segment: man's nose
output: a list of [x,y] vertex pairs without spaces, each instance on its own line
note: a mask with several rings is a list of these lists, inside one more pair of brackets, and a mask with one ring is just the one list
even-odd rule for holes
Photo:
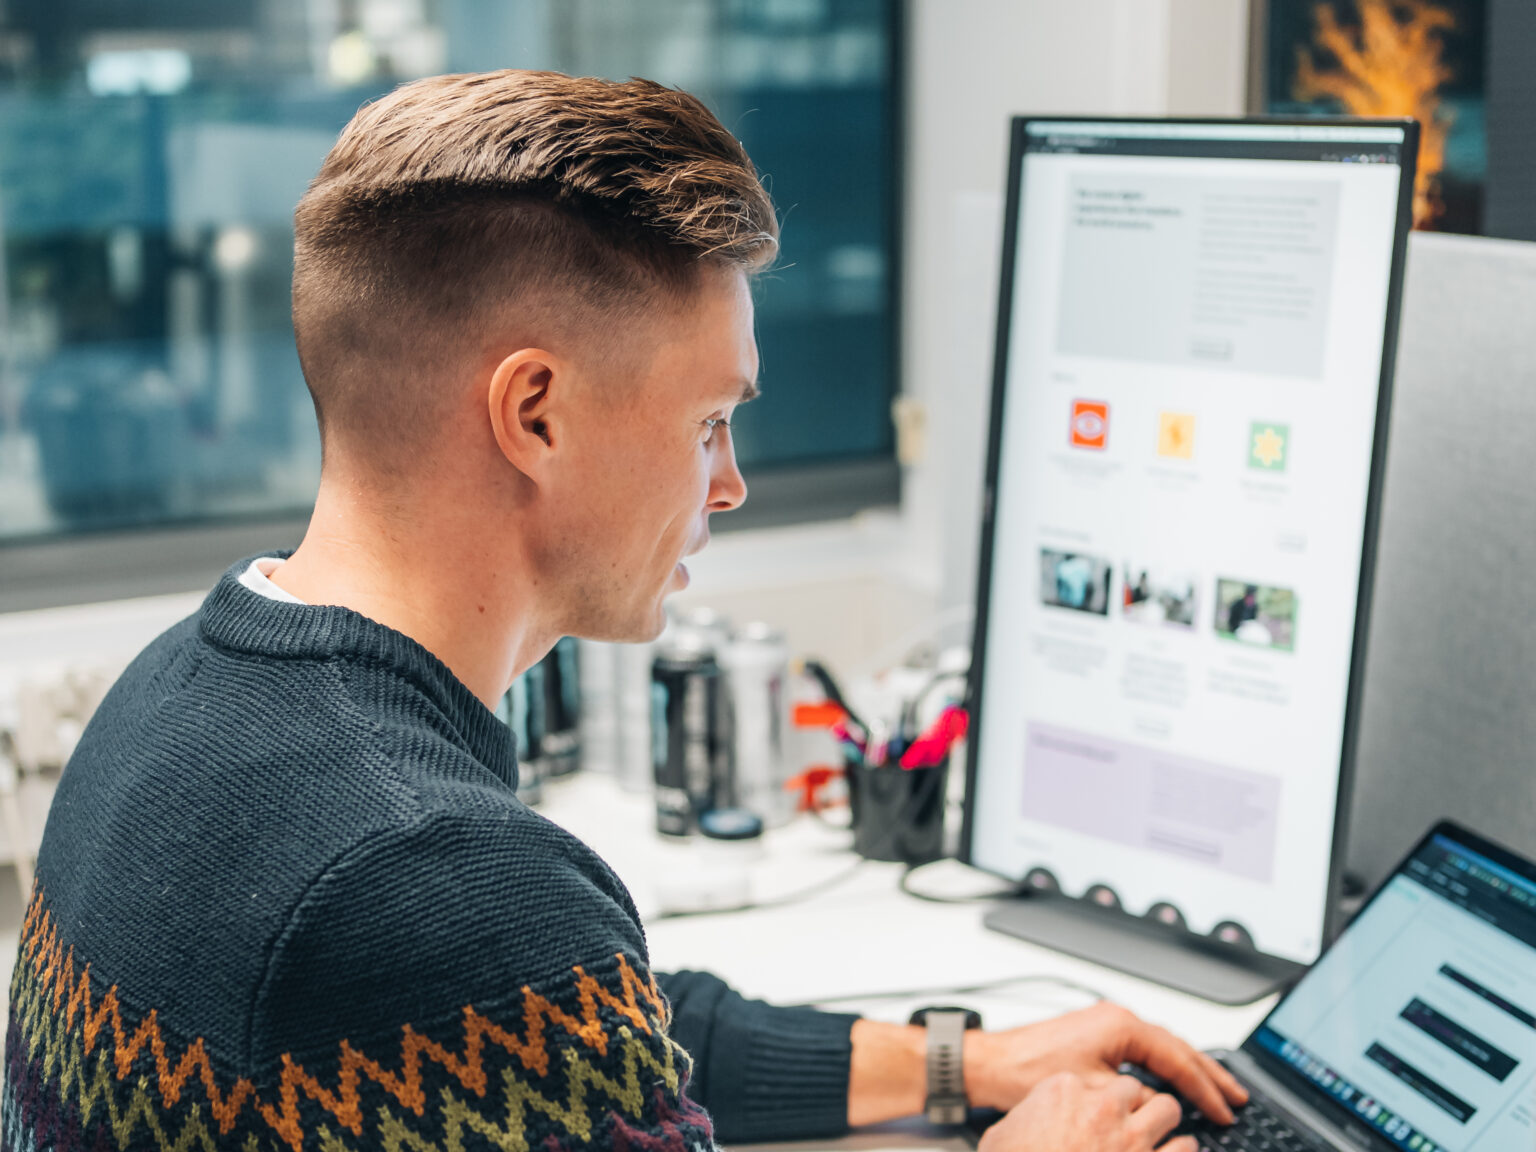
[[747,497],[747,488],[736,462],[733,445],[728,445],[719,455],[712,472],[708,506],[710,512],[728,511],[739,507]]

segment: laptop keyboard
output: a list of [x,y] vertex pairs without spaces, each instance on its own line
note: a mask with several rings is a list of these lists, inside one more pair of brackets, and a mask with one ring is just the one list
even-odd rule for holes
[[[1332,1152],[1332,1147],[1316,1136],[1294,1127],[1281,1110],[1249,1085],[1250,1099],[1247,1104],[1234,1110],[1236,1120],[1229,1126],[1215,1124],[1186,1102],[1184,1119],[1165,1139],[1183,1135],[1195,1135],[1202,1152]],[[972,1140],[978,1140],[984,1130],[1002,1117],[1003,1113],[973,1110],[966,1125]],[[1142,1068],[1127,1065],[1120,1069],[1160,1092],[1170,1091],[1170,1086]]]
[[[1250,1099],[1247,1104],[1234,1110],[1236,1120],[1229,1126],[1217,1125],[1187,1103],[1184,1119],[1170,1136],[1194,1135],[1204,1152],[1329,1152],[1328,1146],[1315,1136],[1294,1127],[1281,1110],[1249,1085]],[[1121,1069],[1159,1091],[1167,1091],[1169,1086],[1143,1070],[1128,1067]]]
[[1283,1115],[1250,1090],[1250,1103],[1236,1110],[1236,1119],[1231,1126],[1217,1126],[1193,1109],[1172,1135],[1192,1134],[1196,1137],[1201,1148],[1210,1152],[1325,1152],[1326,1146],[1311,1136],[1295,1129]]

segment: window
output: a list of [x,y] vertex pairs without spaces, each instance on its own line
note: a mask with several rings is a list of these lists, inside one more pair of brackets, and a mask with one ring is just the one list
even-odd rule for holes
[[98,556],[128,556],[137,540],[149,568],[124,584],[124,592],[156,588],[154,532],[175,533],[182,562],[215,573],[230,561],[231,533],[245,520],[303,523],[318,476],[318,441],[288,322],[292,209],[338,132],[359,105],[406,79],[440,72],[523,66],[616,77],[643,75],[699,93],[742,140],[767,180],[785,223],[781,264],[757,285],[764,396],[740,414],[736,440],[760,522],[893,500],[897,478],[888,408],[894,392],[897,172],[897,0],[72,0],[8,0],[0,5],[0,536],[0,608],[47,600],[73,599],[71,546],[94,534]]

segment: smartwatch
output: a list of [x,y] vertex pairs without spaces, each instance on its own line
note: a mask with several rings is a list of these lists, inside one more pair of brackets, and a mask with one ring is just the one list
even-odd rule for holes
[[966,1122],[969,1109],[963,1074],[963,1041],[965,1030],[981,1028],[981,1018],[978,1012],[958,1007],[932,1006],[915,1011],[908,1023],[926,1028],[926,1058],[927,1092],[923,1114],[929,1122],[942,1125],[958,1125]]

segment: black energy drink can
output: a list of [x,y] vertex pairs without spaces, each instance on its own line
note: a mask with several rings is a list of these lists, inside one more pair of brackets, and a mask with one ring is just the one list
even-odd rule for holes
[[544,782],[551,777],[567,774],[579,765],[580,749],[579,673],[574,639],[564,637],[544,658],[516,678],[497,710],[497,714],[511,729],[516,740],[518,760],[518,797],[531,807],[542,801]]
[[518,798],[530,807],[542,801],[546,767],[539,755],[539,739],[542,728],[542,677],[540,665],[536,665],[515,679],[496,710],[496,714],[512,731],[516,746],[518,776],[516,792]]
[[704,636],[688,629],[678,629],[662,638],[652,665],[652,756],[655,782],[656,830],[666,836],[690,836],[697,828],[699,814],[715,807],[716,784],[723,760],[731,752],[724,728],[723,682],[719,665]]
[[572,637],[563,637],[538,665],[542,670],[542,729],[540,733],[540,754],[548,777],[565,776],[580,767],[581,751],[580,727],[581,723],[580,675],[577,641]]

